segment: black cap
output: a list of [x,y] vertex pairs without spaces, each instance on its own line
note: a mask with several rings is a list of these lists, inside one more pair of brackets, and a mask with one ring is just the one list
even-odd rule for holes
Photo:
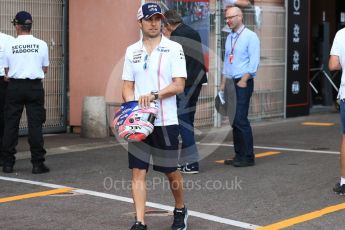
[[32,18],[31,14],[25,11],[22,11],[18,12],[12,22],[13,24],[26,25],[31,25],[32,23]]
[[219,95],[217,95],[215,99],[215,105],[217,112],[224,116],[230,115],[228,113],[227,103],[226,101],[223,105],[220,99]]

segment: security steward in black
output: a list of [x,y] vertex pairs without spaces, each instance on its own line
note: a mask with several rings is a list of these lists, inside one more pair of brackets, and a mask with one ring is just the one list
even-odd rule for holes
[[[4,109],[5,97],[6,93],[7,83],[4,79],[4,75],[0,75],[0,147],[2,144],[3,135],[4,125]],[[4,165],[3,164],[3,159],[1,153],[0,155],[0,166]]]
[[[14,38],[11,36],[0,32],[0,147],[2,146],[2,142],[4,127],[5,122],[4,115],[5,97],[8,83],[5,79],[5,73],[3,65],[4,60],[5,50],[10,41],[12,41]],[[3,158],[0,151],[0,166],[4,165],[3,164]]]
[[3,173],[12,173],[15,160],[16,146],[18,143],[18,135],[20,119],[25,105],[28,122],[28,141],[30,145],[32,169],[32,174],[39,174],[49,172],[49,168],[44,164],[46,151],[44,148],[44,143],[42,131],[42,126],[45,121],[44,94],[44,90],[42,80],[47,72],[49,63],[48,56],[48,47],[45,42],[31,35],[32,19],[30,13],[23,11],[17,13],[12,23],[16,29],[17,37],[14,42],[10,43],[10,49],[6,52],[4,65],[5,69],[5,73],[9,80],[5,103],[5,120],[4,135],[2,147],[2,153],[4,158]]
[[[4,112],[5,98],[7,86],[8,82],[6,81],[5,80],[5,76],[1,74],[0,75],[0,146],[2,145],[2,141],[3,137],[5,120],[4,117]],[[3,164],[3,157],[1,153],[0,154],[0,166],[4,165]]]

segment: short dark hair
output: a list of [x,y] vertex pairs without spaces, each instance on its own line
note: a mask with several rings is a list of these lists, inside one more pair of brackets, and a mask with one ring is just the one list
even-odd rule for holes
[[25,32],[30,32],[32,27],[31,23],[30,25],[19,25],[18,23],[18,26],[20,26],[22,31]]
[[175,25],[183,22],[183,20],[179,13],[175,10],[169,10],[164,13],[165,19],[164,17],[163,23],[168,24],[166,23],[173,25]]

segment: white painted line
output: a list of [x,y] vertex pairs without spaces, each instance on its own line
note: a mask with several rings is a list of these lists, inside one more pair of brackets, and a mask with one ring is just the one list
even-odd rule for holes
[[[46,149],[47,152],[49,156],[70,153],[99,149],[113,147],[122,145],[124,143],[114,143],[104,142],[102,143],[94,143],[82,144],[66,146],[62,146],[53,148]],[[30,151],[21,151],[16,154],[16,159],[24,159],[31,158],[31,154]]]
[[34,181],[22,179],[7,177],[0,176],[0,180],[15,182],[23,183],[28,184],[41,186],[51,188],[65,188],[70,186],[64,186],[53,184],[41,182]]
[[219,223],[225,224],[242,228],[247,229],[255,229],[260,228],[260,226],[242,222],[224,218],[216,216],[198,212],[192,211],[188,211],[190,216],[194,216],[203,219]]
[[99,197],[109,199],[120,201],[126,202],[129,203],[133,203],[133,200],[130,198],[120,196],[111,194],[103,193],[90,190],[80,189],[76,189],[72,191],[74,191],[78,193]]
[[[189,210],[189,215],[210,221],[238,227],[245,229],[255,229],[261,227],[261,226],[251,224],[234,220],[224,218],[204,213]],[[73,191],[79,193],[108,199],[120,201],[129,203],[133,203],[132,197],[131,198],[104,193],[89,190],[74,188]],[[54,188],[60,188],[71,187],[69,186],[65,186],[48,183],[34,181],[7,177],[0,176],[0,180],[15,182],[37,185],[45,187]],[[146,202],[146,206],[163,210],[169,211],[173,211],[174,207],[152,202]]]
[[[254,146],[254,148],[259,149],[276,150],[284,151],[297,152],[315,153],[329,154],[338,155],[340,154],[340,152],[334,151],[313,150],[305,149],[298,149],[279,147],[278,147],[260,146]],[[233,144],[215,143],[201,143],[198,145],[213,146],[227,146],[231,147],[235,146]]]

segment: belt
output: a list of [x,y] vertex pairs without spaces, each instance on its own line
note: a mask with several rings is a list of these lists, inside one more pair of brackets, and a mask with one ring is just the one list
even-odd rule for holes
[[[236,78],[233,80],[237,83],[242,79],[240,78]],[[252,78],[251,78],[246,81],[248,82],[253,80],[253,78]]]
[[43,79],[38,78],[34,79],[28,78],[22,79],[10,78],[10,81],[42,81]]

